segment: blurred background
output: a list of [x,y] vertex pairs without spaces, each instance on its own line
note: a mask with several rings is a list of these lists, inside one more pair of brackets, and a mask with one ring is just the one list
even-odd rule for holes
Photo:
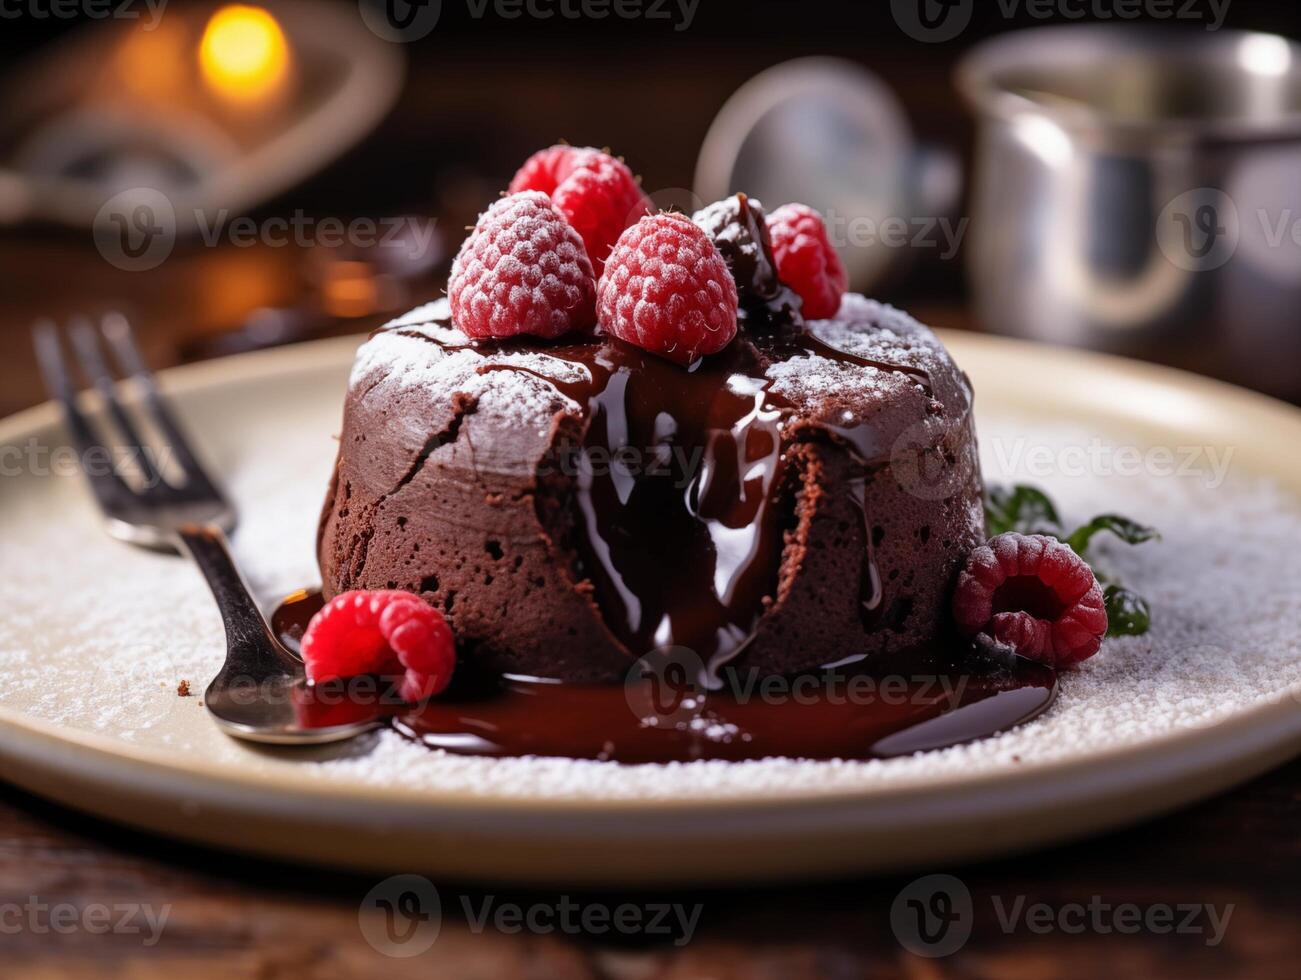
[[560,140],[608,147],[626,158],[658,205],[690,209],[731,190],[746,189],[773,206],[800,198],[823,209],[857,287],[939,326],[1010,333],[1167,361],[1301,401],[1301,58],[1287,38],[1301,36],[1298,5],[1261,0],[812,2],[688,0],[280,0],[253,5],[157,0],[2,0],[0,55],[0,416],[43,400],[27,334],[36,317],[120,309],[132,317],[155,366],[371,327],[438,292],[466,227],[531,151]]

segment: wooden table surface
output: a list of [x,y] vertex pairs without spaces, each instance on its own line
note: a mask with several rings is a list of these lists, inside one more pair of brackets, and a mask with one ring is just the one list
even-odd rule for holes
[[[358,909],[375,878],[269,864],[174,844],[85,818],[9,789],[0,789],[0,976],[11,977],[257,977],[261,978],[436,977],[442,980],[546,980],[550,978],[769,980],[882,976],[1022,978],[1124,976],[1292,977],[1300,953],[1297,826],[1301,816],[1301,763],[1293,763],[1230,794],[1137,828],[1061,848],[979,865],[934,869],[957,876],[971,892],[974,921],[969,942],[949,957],[927,960],[903,949],[891,929],[891,904],[914,875],[724,891],[616,892],[485,891],[438,880],[443,919],[437,941],[420,956],[402,960],[383,956],[367,943],[359,926]],[[601,935],[512,933],[476,928],[477,909],[510,906],[554,908],[564,899],[583,905],[701,906],[696,929],[682,947],[667,939],[612,941]],[[1177,922],[1189,906],[1212,905],[1227,923],[1217,946],[1209,932],[1032,931],[1024,918],[1008,933],[1002,923],[1022,896],[1028,905],[1174,907]],[[142,905],[167,914],[159,942],[147,948],[148,933],[92,935],[81,929],[64,934],[10,929],[19,916],[3,910],[33,903],[85,907]],[[1211,921],[1200,913],[1195,928]]]

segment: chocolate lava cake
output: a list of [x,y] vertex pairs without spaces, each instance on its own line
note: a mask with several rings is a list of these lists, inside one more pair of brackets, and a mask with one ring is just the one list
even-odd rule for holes
[[[835,317],[769,330],[742,330],[726,348],[685,368],[609,335],[473,342],[455,326],[446,299],[421,307],[382,328],[360,348],[347,394],[337,463],[322,517],[318,550],[326,598],[351,589],[403,589],[443,610],[466,657],[496,671],[571,681],[619,682],[637,657],[663,645],[687,646],[708,663],[783,675],[857,658],[875,660],[933,646],[951,631],[949,603],[959,564],[986,537],[968,381],[930,330],[890,307],[847,293]],[[744,255],[719,242],[740,287],[741,312],[780,307],[780,282],[761,283]]]

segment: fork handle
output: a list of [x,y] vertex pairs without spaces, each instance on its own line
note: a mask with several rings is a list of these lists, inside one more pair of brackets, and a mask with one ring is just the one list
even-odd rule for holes
[[212,593],[222,617],[227,639],[228,654],[259,659],[265,656],[268,667],[278,664],[279,659],[276,655],[276,642],[267,623],[236,565],[224,533],[218,526],[210,524],[183,526],[175,533],[183,552],[188,554],[200,569]]

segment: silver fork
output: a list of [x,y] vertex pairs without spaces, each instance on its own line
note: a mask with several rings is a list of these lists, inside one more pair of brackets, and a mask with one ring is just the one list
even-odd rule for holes
[[[278,643],[239,572],[227,545],[226,534],[236,523],[235,509],[198,461],[137,350],[128,322],[118,313],[101,319],[98,331],[87,318],[74,318],[67,329],[82,372],[99,394],[117,435],[117,445],[134,459],[134,467],[122,466],[122,452],[112,453],[113,440],[98,438],[96,423],[81,409],[57,325],[46,319],[32,328],[37,356],[50,395],[61,404],[67,428],[83,462],[83,472],[105,517],[110,536],[142,547],[188,554],[203,573],[223,619],[227,645],[226,663],[205,691],[204,705],[220,727],[230,735],[255,742],[282,744],[317,744],[347,739],[379,725],[375,716],[314,728],[300,722],[294,693],[304,691],[304,664]],[[139,410],[161,437],[177,472],[164,474],[161,454],[151,454],[130,412],[117,394],[117,385],[103,353],[106,342],[118,367],[140,390]],[[91,458],[104,461],[104,466],[86,467]]]

